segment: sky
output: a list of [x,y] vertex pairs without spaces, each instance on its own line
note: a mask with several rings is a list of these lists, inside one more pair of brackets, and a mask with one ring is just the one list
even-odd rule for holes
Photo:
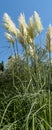
[[[8,58],[10,55],[10,49],[8,47],[9,44],[8,44],[6,39],[4,35],[5,29],[3,27],[3,15],[5,12],[9,14],[7,15],[11,15],[10,16],[15,23],[17,27],[18,25],[18,18],[20,14],[20,13],[24,13],[25,15],[25,17],[28,24],[28,22],[30,17],[33,15],[34,11],[37,11],[38,12],[40,17],[41,17],[41,19],[44,29],[42,32],[42,36],[45,41],[46,32],[49,25],[50,23],[52,26],[52,0],[0,0],[0,63],[2,60],[6,62]],[[19,48],[20,50],[20,45]]]

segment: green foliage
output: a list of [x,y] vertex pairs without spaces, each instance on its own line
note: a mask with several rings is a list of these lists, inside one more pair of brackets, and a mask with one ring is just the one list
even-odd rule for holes
[[3,60],[0,64],[0,71],[4,71],[4,65]]

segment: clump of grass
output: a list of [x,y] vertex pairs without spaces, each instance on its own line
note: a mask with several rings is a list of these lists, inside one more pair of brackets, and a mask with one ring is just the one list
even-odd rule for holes
[[[34,16],[29,19],[29,24],[26,23],[25,19],[24,14],[21,14],[19,18],[19,22],[20,26],[18,30],[18,28],[16,28],[16,26],[6,12],[4,15],[4,26],[8,33],[4,34],[6,35],[6,37],[11,44],[11,54],[13,54],[14,56],[11,55],[10,59],[8,61],[5,71],[2,72],[0,78],[1,85],[0,90],[1,90],[0,99],[0,130],[52,130],[52,94],[51,89],[52,85],[51,78],[52,73],[51,68],[52,70],[52,65],[48,63],[44,62],[47,55],[46,55],[44,55],[44,51],[47,54],[47,53],[46,49],[42,49],[41,47],[36,50],[36,49],[34,46],[34,39],[42,30],[43,29],[40,18],[37,12],[34,12]],[[17,38],[23,47],[23,57],[20,57],[18,54],[18,49]],[[1,77],[2,75],[2,79]]]

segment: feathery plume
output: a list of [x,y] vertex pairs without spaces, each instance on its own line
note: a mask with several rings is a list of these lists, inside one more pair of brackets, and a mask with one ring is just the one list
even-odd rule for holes
[[46,40],[46,44],[48,45],[46,45],[49,52],[52,52],[52,26],[50,24],[47,31]]
[[30,17],[29,22],[30,27],[34,28],[34,22],[33,17],[34,16]]
[[34,22],[33,17],[34,16],[30,17],[29,21],[29,25],[27,26],[27,30],[28,36],[26,37],[30,37],[32,40],[34,37]]
[[17,37],[19,41],[22,45],[24,48],[25,44],[24,37],[23,36],[19,29],[17,29]]
[[16,26],[15,25],[8,14],[6,13],[5,12],[3,18],[4,22],[4,26],[7,30],[9,32],[15,35],[16,37]]
[[5,33],[5,36],[10,43],[14,44],[14,40],[12,36],[8,33]]
[[35,10],[34,15],[35,27],[38,33],[39,33],[43,30],[43,26],[42,25],[41,20],[38,13],[37,13]]
[[27,35],[27,24],[26,23],[24,14],[21,13],[18,20],[19,22],[19,26],[20,24],[21,31],[23,35]]

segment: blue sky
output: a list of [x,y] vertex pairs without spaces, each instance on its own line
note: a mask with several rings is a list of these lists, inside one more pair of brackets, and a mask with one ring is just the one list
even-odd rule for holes
[[33,15],[34,11],[37,11],[39,14],[41,18],[43,26],[44,26],[44,29],[42,33],[44,41],[45,39],[46,31],[48,27],[49,24],[52,24],[52,12],[51,14],[52,10],[52,0],[0,0],[0,61],[5,60],[3,61],[7,61],[8,56],[10,55],[10,51],[7,46],[9,46],[6,44],[8,44],[5,37],[4,36],[5,29],[4,31],[3,26],[3,19],[2,18],[4,13],[7,12],[10,16],[17,26],[18,26],[18,21],[17,20],[20,14],[20,13],[24,13],[25,15],[26,20],[28,23],[29,17]]

